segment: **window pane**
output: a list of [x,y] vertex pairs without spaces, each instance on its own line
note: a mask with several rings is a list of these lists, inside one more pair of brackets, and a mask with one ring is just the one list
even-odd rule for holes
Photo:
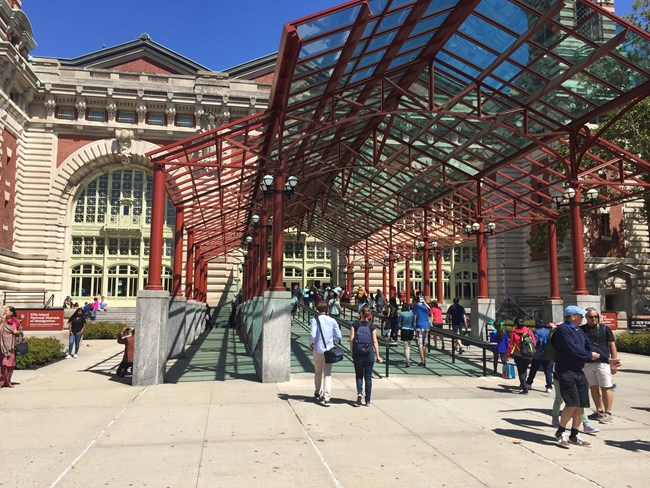
[[69,120],[74,120],[75,118],[75,108],[73,107],[57,107],[56,110],[56,118],[60,119]]
[[136,112],[134,111],[119,111],[118,114],[117,121],[120,123],[135,124],[136,122]]
[[87,119],[90,121],[101,122],[105,122],[106,120],[106,111],[102,109],[90,109],[88,110]]

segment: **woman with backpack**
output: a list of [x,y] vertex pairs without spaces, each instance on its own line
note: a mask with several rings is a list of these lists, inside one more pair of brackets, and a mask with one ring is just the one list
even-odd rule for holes
[[508,349],[509,341],[508,333],[503,328],[503,323],[491,320],[487,321],[488,326],[493,326],[494,328],[492,332],[490,332],[489,341],[494,344],[493,349],[493,363],[494,373],[498,375],[497,367],[499,360],[500,360],[504,368],[507,366],[506,353]]
[[527,370],[532,359],[536,352],[536,343],[533,333],[524,324],[523,319],[517,317],[514,321],[515,327],[511,333],[506,354],[506,363],[511,355],[516,365],[518,377],[520,382],[520,388],[513,393],[528,394],[528,389],[526,383]]
[[355,369],[357,393],[357,405],[362,406],[363,384],[365,379],[365,406],[371,406],[372,379],[372,371],[375,360],[382,364],[383,360],[380,356],[378,343],[376,333],[376,328],[373,322],[372,314],[368,305],[363,305],[360,312],[360,319],[354,322],[350,330],[350,349]]

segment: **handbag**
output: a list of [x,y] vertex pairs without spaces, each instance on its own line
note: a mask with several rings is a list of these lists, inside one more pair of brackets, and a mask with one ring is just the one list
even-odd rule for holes
[[23,355],[28,353],[29,351],[28,343],[25,341],[19,343],[15,345],[14,351],[17,356]]
[[[338,346],[333,346],[332,348],[324,351],[324,357],[326,363],[330,364],[338,362],[342,360],[344,356],[344,352],[342,348]],[[324,347],[327,348],[320,322],[318,315],[315,318],[320,331],[321,338],[323,342]]]

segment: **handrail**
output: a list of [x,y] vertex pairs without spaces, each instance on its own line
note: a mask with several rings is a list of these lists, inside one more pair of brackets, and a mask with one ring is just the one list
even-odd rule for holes
[[49,308],[53,306],[54,300],[54,295],[53,293],[44,305],[44,308]]
[[[9,301],[20,301],[24,303],[29,302],[35,303],[37,302],[41,304],[46,308],[46,303],[47,291],[4,291],[3,294],[3,306],[7,305]],[[52,295],[51,299],[53,303],[54,295]]]
[[514,301],[509,298],[506,299],[508,304],[512,303],[515,307],[519,313],[523,314],[526,318],[530,320],[534,320],[534,317],[531,316],[522,308]]

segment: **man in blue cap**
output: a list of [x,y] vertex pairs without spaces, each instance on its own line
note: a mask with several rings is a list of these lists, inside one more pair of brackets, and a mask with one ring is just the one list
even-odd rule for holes
[[[585,447],[591,447],[591,442],[581,439],[578,435],[584,409],[589,407],[589,386],[582,370],[587,360],[597,360],[600,356],[593,344],[579,327],[587,312],[579,307],[572,305],[565,308],[564,315],[564,322],[558,326],[552,337],[552,344],[555,350],[555,371],[559,386],[560,393],[565,403],[560,420],[560,425],[556,433],[557,442],[560,447],[568,449],[570,445]],[[571,421],[570,435],[566,435],[566,425]]]

